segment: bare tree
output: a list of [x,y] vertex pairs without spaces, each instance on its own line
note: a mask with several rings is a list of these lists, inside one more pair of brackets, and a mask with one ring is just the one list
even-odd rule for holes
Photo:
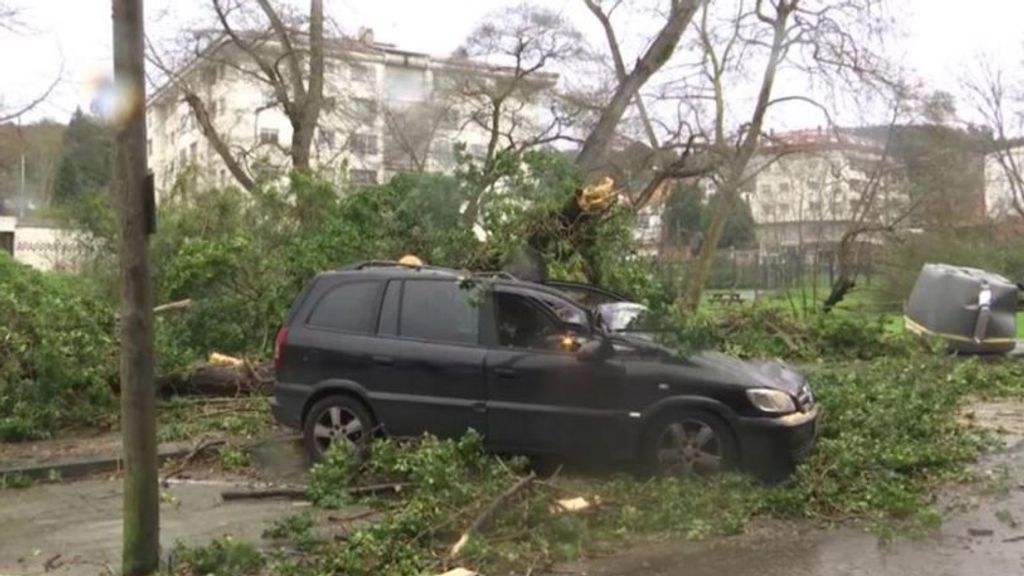
[[[924,194],[911,199],[905,177],[905,171],[894,158],[894,145],[901,119],[907,111],[907,104],[901,96],[896,98],[882,149],[866,168],[867,180],[849,180],[843,172],[835,175],[851,187],[858,196],[856,201],[852,206],[846,227],[837,244],[835,253],[836,271],[828,297],[823,301],[823,311],[828,312],[842,301],[854,287],[858,273],[861,240],[866,236],[882,234],[891,235],[915,212],[925,199]],[[858,169],[858,174],[865,173]]]
[[[62,59],[57,75],[44,91],[27,103],[16,105],[11,109],[6,110],[0,97],[0,124],[16,120],[35,108],[50,97],[62,79],[64,63]],[[0,30],[15,34],[22,33],[25,27],[20,18],[20,11],[6,3],[0,3]]]
[[[521,4],[491,15],[473,31],[456,54],[456,62],[443,81],[456,103],[456,109],[469,114],[465,125],[486,135],[487,143],[476,174],[474,190],[464,213],[464,221],[471,225],[477,220],[482,196],[498,177],[497,163],[500,157],[518,157],[528,149],[566,138],[566,129],[572,125],[574,115],[560,106],[553,92],[557,76],[547,72],[559,64],[573,61],[583,56],[582,36],[554,11],[525,4]],[[457,66],[458,59],[466,59],[462,70]],[[480,64],[491,65],[491,70],[481,70]]]
[[986,60],[981,60],[973,73],[962,79],[961,83],[973,110],[983,121],[986,129],[990,130],[995,141],[991,155],[998,173],[994,182],[986,182],[986,186],[990,186],[1003,193],[1001,205],[991,206],[989,210],[1005,212],[1001,216],[1006,216],[1007,211],[1024,218],[1024,156],[1019,148],[1024,142],[1024,110],[1015,107],[1024,91],[1006,79],[1004,72]]
[[705,0],[668,0],[668,11],[663,24],[644,51],[638,58],[633,68],[627,72],[618,39],[611,21],[611,13],[620,5],[619,0],[606,9],[599,0],[583,0],[602,26],[615,67],[617,82],[608,101],[600,109],[596,123],[585,139],[575,162],[584,174],[589,173],[598,168],[605,159],[606,153],[627,108],[631,102],[636,102],[644,122],[648,137],[656,144],[648,115],[638,95],[641,89],[672,57],[684,32],[701,6],[706,4]]
[[[778,73],[788,71],[824,78],[832,82],[891,84],[887,68],[879,56],[867,48],[872,35],[879,32],[872,11],[875,0],[843,0],[837,3],[818,0],[741,0],[736,5],[736,12],[723,17],[712,13],[706,6],[701,14],[697,42],[704,55],[700,67],[711,109],[710,125],[700,131],[708,136],[707,152],[713,165],[716,192],[725,198],[714,204],[706,237],[690,273],[682,302],[684,309],[695,310],[699,303],[724,226],[743,186],[762,165],[754,166],[751,162],[758,150],[769,110],[783,103],[802,103],[823,110],[824,106],[802,93],[775,95]],[[733,130],[729,118],[735,107],[730,80],[738,74],[751,73],[755,64],[759,78],[753,106],[738,127]]]
[[188,64],[178,69],[150,47],[149,60],[164,73],[170,86],[181,91],[202,132],[239,184],[250,190],[256,185],[256,181],[229,141],[218,130],[210,114],[210,103],[205,101],[198,87],[202,80],[195,72],[223,66],[255,80],[267,90],[269,107],[280,108],[292,126],[292,139],[286,151],[294,170],[310,170],[311,148],[323,104],[325,49],[323,0],[310,0],[309,13],[303,17],[290,13],[285,6],[266,0],[209,0],[216,26],[214,31],[198,36],[187,58]]

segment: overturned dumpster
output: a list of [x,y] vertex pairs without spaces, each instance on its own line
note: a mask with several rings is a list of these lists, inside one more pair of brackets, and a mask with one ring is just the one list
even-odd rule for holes
[[1018,299],[1018,290],[1015,284],[1000,275],[973,268],[940,264],[925,264],[906,303],[904,321],[908,330],[924,337],[944,340],[955,352],[973,354],[997,354],[1011,351],[1016,343],[1016,311]]

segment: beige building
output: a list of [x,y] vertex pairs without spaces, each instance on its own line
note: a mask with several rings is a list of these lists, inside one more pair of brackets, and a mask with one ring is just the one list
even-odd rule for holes
[[997,223],[1008,220],[1020,218],[1021,213],[1017,206],[1024,208],[1024,197],[1020,197],[1020,191],[1024,190],[1024,182],[1018,182],[1012,186],[1010,177],[1019,179],[1024,176],[1024,147],[1019,146],[986,155],[984,165],[985,201],[986,215],[989,220]]
[[[755,174],[744,188],[743,197],[749,204],[757,227],[758,249],[763,254],[790,249],[825,249],[837,243],[849,227],[851,221],[862,211],[865,198],[871,198],[866,219],[868,223],[880,223],[892,218],[907,206],[907,200],[898,184],[900,177],[893,163],[883,157],[883,143],[842,132],[815,130],[805,130],[771,135],[756,158],[752,162]],[[874,180],[878,180],[878,189],[873,197],[868,194]]]
[[[356,185],[379,183],[402,171],[450,171],[456,163],[452,152],[456,143],[464,144],[469,156],[483,157],[490,133],[479,126],[479,102],[454,93],[451,86],[471,75],[480,84],[509,76],[507,69],[406,51],[373,40],[372,32],[364,30],[359,39],[332,39],[325,62],[324,103],[312,147],[313,162],[331,179]],[[292,137],[292,127],[266,85],[242,70],[247,56],[226,40],[207,50],[218,55],[193,61],[179,74],[205,102],[214,125],[251,175],[259,177],[286,174],[288,167],[287,147]],[[149,160],[159,196],[165,194],[184,171],[192,170],[207,185],[223,186],[234,182],[230,172],[204,136],[180,90],[171,82],[158,89],[149,99],[147,109]],[[514,107],[516,129],[526,134],[540,122],[542,91],[530,91],[536,99]],[[547,74],[534,74],[531,81],[539,87],[552,86],[558,77]]]

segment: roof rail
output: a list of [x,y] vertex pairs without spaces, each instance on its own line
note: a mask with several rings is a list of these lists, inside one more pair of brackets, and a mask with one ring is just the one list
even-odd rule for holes
[[420,265],[408,264],[396,261],[386,260],[369,260],[348,265],[342,268],[342,270],[361,270],[373,267],[398,267],[419,270],[423,269],[428,270],[453,271],[448,268],[426,265]]
[[518,281],[520,279],[512,274],[506,271],[497,270],[499,271],[481,271],[473,272],[473,276],[488,278],[500,278],[502,279]]

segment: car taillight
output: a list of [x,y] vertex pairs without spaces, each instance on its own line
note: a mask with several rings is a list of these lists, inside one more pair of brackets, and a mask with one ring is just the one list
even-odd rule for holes
[[275,371],[281,368],[283,361],[283,352],[284,347],[287,342],[288,330],[288,326],[282,326],[278,331],[275,339],[274,362]]

